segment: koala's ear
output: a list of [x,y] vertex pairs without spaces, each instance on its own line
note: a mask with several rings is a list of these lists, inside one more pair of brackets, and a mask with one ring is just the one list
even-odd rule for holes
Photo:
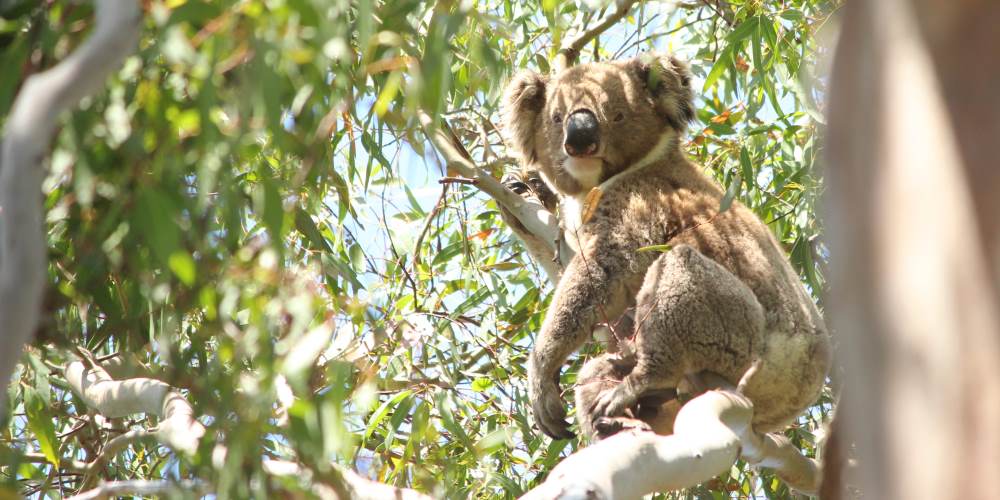
[[544,110],[546,97],[546,89],[548,78],[528,70],[524,70],[516,74],[508,84],[504,92],[501,105],[503,128],[508,142],[508,146],[514,149],[524,159],[529,163],[534,163],[537,159],[537,151],[535,141],[535,135],[539,122],[539,118]]
[[684,130],[689,122],[695,118],[693,99],[693,91],[691,87],[692,78],[688,64],[672,55],[644,54],[628,62],[629,69],[634,72],[640,82],[644,82],[654,101],[659,112],[663,114],[670,124],[678,130]]

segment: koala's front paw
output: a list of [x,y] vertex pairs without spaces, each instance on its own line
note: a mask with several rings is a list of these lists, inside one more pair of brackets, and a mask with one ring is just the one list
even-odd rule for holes
[[569,424],[565,419],[567,414],[565,401],[562,399],[558,383],[554,381],[547,382],[536,380],[531,383],[533,390],[529,392],[535,421],[539,429],[547,435],[555,439],[571,439],[576,435],[569,430]]
[[513,173],[505,173],[501,179],[501,183],[516,194],[523,196],[529,191],[530,187],[527,183],[523,182],[519,175]]
[[624,380],[612,389],[604,392],[595,402],[591,413],[596,417],[615,417],[623,415],[626,409],[634,407],[638,401],[638,394],[629,383]]

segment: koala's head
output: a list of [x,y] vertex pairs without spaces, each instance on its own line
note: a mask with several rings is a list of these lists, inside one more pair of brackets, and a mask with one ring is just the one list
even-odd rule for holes
[[528,71],[519,72],[507,86],[502,103],[504,125],[510,147],[517,151],[528,165],[540,169],[550,184],[563,194],[574,195],[589,189],[644,158],[656,149],[676,147],[676,140],[694,115],[690,74],[686,65],[672,56],[647,54],[631,60],[578,65],[551,77]]

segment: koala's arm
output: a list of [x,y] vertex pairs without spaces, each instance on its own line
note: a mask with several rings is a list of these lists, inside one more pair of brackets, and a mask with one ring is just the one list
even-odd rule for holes
[[626,287],[630,277],[627,271],[626,259],[621,253],[598,244],[573,257],[560,280],[529,360],[529,394],[538,426],[544,432],[553,438],[568,438],[573,436],[565,422],[566,410],[557,381],[563,362],[588,339],[597,323],[616,319],[628,305]]

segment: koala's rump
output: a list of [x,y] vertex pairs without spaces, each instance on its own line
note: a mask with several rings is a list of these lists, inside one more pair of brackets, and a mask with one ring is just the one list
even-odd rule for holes
[[[763,363],[747,385],[747,396],[756,403],[754,426],[763,431],[781,429],[814,401],[822,387],[829,364],[829,337],[817,310],[769,229],[748,209],[736,201],[727,212],[718,213],[722,189],[698,172],[692,164],[674,165],[664,168],[653,166],[640,173],[629,174],[604,194],[592,220],[584,225],[584,246],[621,252],[620,271],[626,273],[629,297],[635,297],[646,279],[646,274],[658,256],[657,252],[638,252],[644,246],[668,244],[674,246],[688,245],[729,272],[750,290],[762,309],[764,317],[763,340],[756,349]],[[744,361],[733,358],[733,362],[742,366]],[[731,379],[734,374],[719,374]]]

